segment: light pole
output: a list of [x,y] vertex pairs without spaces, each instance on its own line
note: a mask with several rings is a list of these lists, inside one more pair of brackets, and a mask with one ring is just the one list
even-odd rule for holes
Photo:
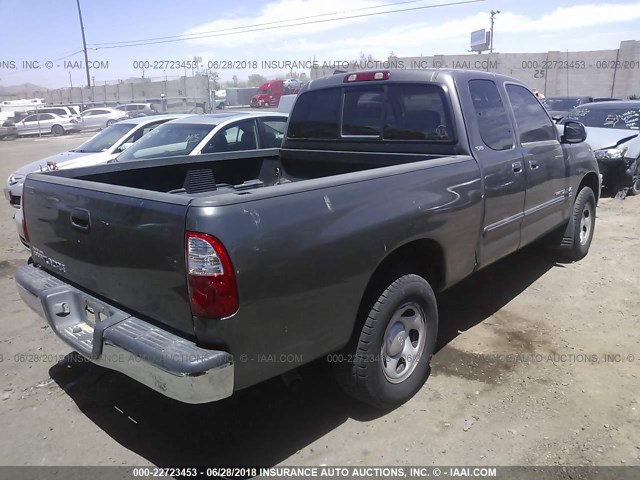
[[491,22],[490,33],[490,53],[493,53],[493,49],[494,31],[494,20],[496,15],[500,13],[500,10],[494,11],[493,10],[489,13],[491,14],[490,18]]
[[88,60],[87,48],[86,43],[84,28],[82,16],[80,5],[80,1],[77,0],[77,6],[82,36],[85,64],[86,73],[87,87],[91,86],[89,69]]

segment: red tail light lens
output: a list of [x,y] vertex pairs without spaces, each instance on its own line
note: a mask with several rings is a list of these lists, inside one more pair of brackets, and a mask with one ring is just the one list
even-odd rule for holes
[[187,276],[192,313],[195,316],[209,318],[222,318],[232,316],[238,309],[239,303],[235,276],[230,259],[222,243],[213,236],[201,233],[187,232],[185,238]]

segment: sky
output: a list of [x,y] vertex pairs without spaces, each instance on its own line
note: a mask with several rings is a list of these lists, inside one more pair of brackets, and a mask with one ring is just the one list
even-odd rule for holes
[[[559,1],[486,0],[482,1],[444,0],[249,0],[240,2],[212,0],[80,0],[92,77],[96,84],[134,77],[170,78],[194,73],[184,62],[199,57],[197,67],[201,72],[210,67],[217,72],[221,80],[245,79],[254,72],[269,78],[282,77],[290,70],[266,67],[265,62],[350,62],[363,53],[384,61],[392,51],[399,57],[442,54],[465,54],[469,48],[471,31],[490,27],[489,11],[501,10],[495,17],[494,50],[502,53],[599,50],[616,49],[622,40],[640,40],[640,1],[615,0],[603,2],[569,0]],[[86,85],[86,75],[76,0],[0,0],[0,86],[30,83],[50,88]]]

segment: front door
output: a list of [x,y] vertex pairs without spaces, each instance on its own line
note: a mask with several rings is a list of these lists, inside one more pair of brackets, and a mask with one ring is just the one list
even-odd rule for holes
[[514,113],[516,127],[517,139],[523,154],[526,173],[526,194],[521,244],[525,245],[545,234],[568,219],[570,200],[568,163],[565,159],[555,126],[542,106],[530,90],[521,85],[507,84],[505,88]]

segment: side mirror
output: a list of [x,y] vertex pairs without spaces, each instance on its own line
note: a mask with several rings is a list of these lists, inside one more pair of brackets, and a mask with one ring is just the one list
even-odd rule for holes
[[561,139],[561,143],[571,144],[584,142],[587,138],[587,134],[584,126],[582,123],[575,121],[567,121],[564,125],[564,132]]
[[130,143],[124,143],[119,147],[116,149],[115,153],[120,153],[124,151],[132,145],[133,145],[133,142],[128,142]]

